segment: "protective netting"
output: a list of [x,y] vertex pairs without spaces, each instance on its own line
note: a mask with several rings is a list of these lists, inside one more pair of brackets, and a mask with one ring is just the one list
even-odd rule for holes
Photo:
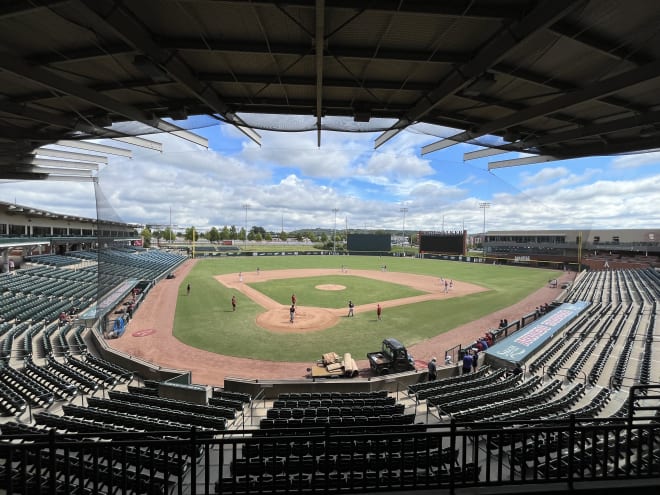
[[[195,115],[182,120],[165,120],[181,129],[192,132],[202,129],[216,126],[222,123],[229,125],[237,125],[258,131],[295,132],[308,132],[317,130],[317,118],[311,115],[281,114],[240,114],[232,121],[222,115]],[[394,129],[431,136],[439,139],[450,139],[466,129],[447,127],[420,122],[410,123],[393,119],[373,118],[366,122],[356,121],[351,117],[326,116],[320,120],[320,130],[353,133],[380,133]],[[123,137],[156,135],[168,131],[152,127],[140,122],[117,122],[107,127],[108,133],[106,137]],[[485,135],[465,141],[466,143],[487,148],[499,148],[512,143],[499,136]],[[99,138],[101,136],[77,132],[69,138],[82,140]],[[525,152],[543,154],[542,150],[534,148],[526,148]],[[646,153],[650,150],[624,152],[620,154],[631,154]]]
[[122,284],[130,278],[129,267],[121,266],[117,259],[117,253],[113,252],[111,248],[119,247],[117,223],[123,223],[119,216],[113,208],[97,181],[94,183],[97,217],[97,284],[97,317],[104,317],[115,304],[118,296],[117,291],[129,290]]

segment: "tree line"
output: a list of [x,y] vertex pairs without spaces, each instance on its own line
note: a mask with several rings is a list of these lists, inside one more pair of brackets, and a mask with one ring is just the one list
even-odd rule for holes
[[[205,232],[197,230],[194,226],[186,228],[184,232],[178,233],[169,227],[161,230],[152,228],[147,225],[141,233],[145,247],[149,247],[155,240],[158,245],[162,239],[165,242],[172,242],[178,240],[182,240],[190,242],[204,239],[212,243],[219,243],[223,241],[246,241],[246,236],[245,228],[238,229],[235,225],[225,226],[221,229],[214,227]],[[328,235],[324,231],[319,234],[311,231],[299,231],[288,233],[283,231],[278,233],[269,232],[259,226],[253,226],[247,234],[247,240],[254,242],[279,240],[284,241],[291,239],[302,242],[306,239],[313,243],[332,243],[332,234]],[[335,243],[345,241],[345,237],[342,233],[336,232]]]

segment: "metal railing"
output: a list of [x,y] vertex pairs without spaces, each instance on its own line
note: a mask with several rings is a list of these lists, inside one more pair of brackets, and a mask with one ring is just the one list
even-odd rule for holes
[[578,419],[572,416],[569,421],[490,422],[486,424],[452,422],[442,425],[356,424],[350,428],[308,427],[233,432],[192,429],[188,431],[157,431],[146,433],[91,433],[78,434],[34,433],[34,429],[18,424],[4,424],[0,451],[4,472],[0,484],[8,493],[73,493],[84,488],[95,493],[173,493],[177,494],[218,493],[309,493],[313,491],[373,492],[394,490],[447,489],[451,492],[458,488],[504,485],[535,485],[560,482],[571,488],[577,482],[638,479],[656,483],[660,480],[660,426],[655,415],[643,418]]

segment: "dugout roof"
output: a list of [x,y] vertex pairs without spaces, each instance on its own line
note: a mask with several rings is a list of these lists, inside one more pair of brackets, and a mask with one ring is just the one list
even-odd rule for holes
[[485,147],[465,159],[505,152],[528,152],[540,160],[643,151],[660,147],[660,2],[644,0],[314,0],[261,1],[157,0],[8,0],[0,5],[0,178],[47,178],[54,163],[65,171],[70,155],[49,156],[50,163],[36,157],[34,149],[45,144],[105,137],[157,148],[149,139],[136,140],[134,136],[170,131],[196,141],[189,131],[221,121],[235,126],[258,143],[260,128],[287,131],[316,130],[321,146],[322,130],[379,131],[376,147],[415,122],[429,137],[426,154],[463,141]]

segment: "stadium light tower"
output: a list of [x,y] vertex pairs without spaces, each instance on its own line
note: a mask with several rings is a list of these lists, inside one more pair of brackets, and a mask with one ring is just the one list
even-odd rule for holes
[[485,255],[485,251],[486,229],[486,209],[488,209],[491,205],[491,203],[487,202],[481,202],[480,204],[479,202],[479,207],[483,209],[483,233],[482,246],[483,252]]
[[407,211],[408,213],[408,209],[407,207],[403,207],[399,209],[403,214],[402,234],[402,238],[401,243],[402,251],[404,251],[405,237],[405,218]]
[[244,249],[246,249],[247,245],[247,232],[248,234],[247,225],[247,218],[248,210],[250,207],[251,206],[247,203],[243,204],[243,206],[245,210],[245,226]]
[[337,214],[338,210],[339,209],[335,208],[332,210],[334,213],[334,223],[333,242],[333,254],[336,254],[336,228]]

